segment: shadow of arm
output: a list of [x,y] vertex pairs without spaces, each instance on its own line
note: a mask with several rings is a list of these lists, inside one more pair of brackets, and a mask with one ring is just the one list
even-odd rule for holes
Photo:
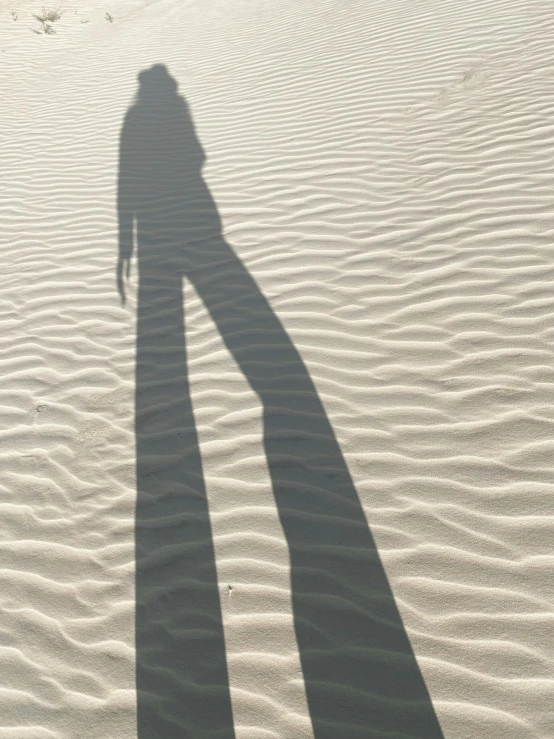
[[126,297],[125,290],[125,280],[129,278],[130,272],[130,260],[133,252],[134,240],[133,230],[136,206],[135,202],[136,198],[133,189],[136,184],[133,175],[133,152],[129,134],[130,124],[128,116],[123,127],[120,142],[118,187],[117,198],[119,246],[119,255],[116,272],[116,282],[122,304],[125,304]]

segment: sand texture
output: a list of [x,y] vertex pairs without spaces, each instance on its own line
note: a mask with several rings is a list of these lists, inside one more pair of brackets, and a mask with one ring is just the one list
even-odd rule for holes
[[449,1],[119,0],[106,5],[68,0],[49,34],[34,2],[0,3],[0,252],[0,739],[551,739],[554,735],[553,485],[554,421],[554,188],[554,66],[551,60],[554,15],[550,1]]

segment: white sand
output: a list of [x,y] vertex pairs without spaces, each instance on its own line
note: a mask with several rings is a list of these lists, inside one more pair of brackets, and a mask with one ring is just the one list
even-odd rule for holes
[[[225,237],[255,279],[305,361],[344,453],[445,739],[551,739],[554,735],[553,566],[554,340],[553,317],[554,151],[554,14],[547,0],[383,1],[234,0],[66,2],[54,36],[33,34],[38,2],[0,3],[0,191],[1,195],[0,434],[0,739],[196,739],[208,733],[137,733],[135,674],[135,325],[137,270],[133,260],[127,305],[121,306],[116,288],[118,160],[121,128],[141,71],[163,63],[186,99],[207,159],[202,173],[223,219]],[[185,315],[189,373],[214,537],[236,739],[303,739],[350,736],[347,728],[319,734],[312,727],[293,622],[288,548],[275,505],[262,440],[262,407],[193,287],[186,282]]]

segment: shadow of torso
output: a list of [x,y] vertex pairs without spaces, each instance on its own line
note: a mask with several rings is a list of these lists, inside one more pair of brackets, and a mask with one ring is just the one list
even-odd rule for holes
[[[139,268],[141,272],[154,266],[167,272],[183,274],[194,266],[191,250],[201,248],[203,242],[221,233],[221,222],[217,208],[203,179],[201,171],[205,157],[186,104],[181,98],[168,99],[160,106],[137,104],[128,112],[125,123],[125,144],[133,153],[124,169],[127,181],[122,187],[130,196],[133,210],[136,214],[136,236]],[[145,156],[136,156],[137,152],[142,152]]]

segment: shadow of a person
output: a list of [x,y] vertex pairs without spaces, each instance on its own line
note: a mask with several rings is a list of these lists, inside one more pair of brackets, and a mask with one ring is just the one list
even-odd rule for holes
[[341,450],[304,363],[257,284],[222,235],[217,208],[200,174],[205,157],[185,101],[177,92],[177,84],[161,64],[140,73],[136,103],[127,111],[121,137],[118,198],[119,230],[118,288],[123,302],[130,258],[136,240],[139,278],[136,353],[136,668],[139,739],[232,738],[234,733],[214,551],[201,462],[188,385],[182,287],[184,275],[194,284],[222,337],[263,406],[264,444],[275,499],[289,548],[294,624],[315,739],[407,737],[438,739],[442,734]]

